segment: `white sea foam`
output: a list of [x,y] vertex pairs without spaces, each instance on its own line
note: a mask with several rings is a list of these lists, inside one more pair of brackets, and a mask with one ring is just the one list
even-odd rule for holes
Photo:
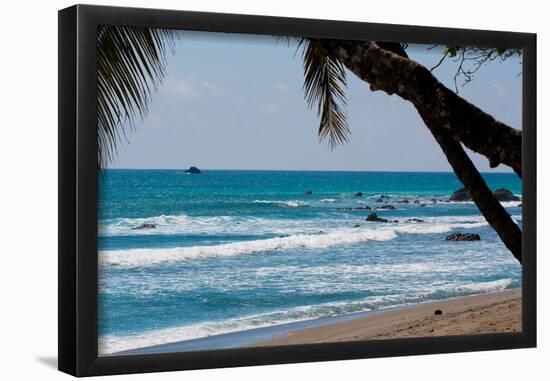
[[[522,203],[521,199],[520,201],[501,201],[500,203],[502,206],[506,208],[517,207]],[[475,205],[475,202],[473,201],[445,201],[446,203],[453,204],[468,204]]]
[[337,200],[333,198],[326,198],[328,199],[323,199],[319,200],[320,202],[325,203],[335,203]]
[[505,207],[518,207],[521,203],[522,205],[522,201],[508,201],[504,202],[501,202],[501,205]]
[[124,336],[112,335],[100,336],[98,346],[99,353],[103,355],[133,349],[193,339],[256,328],[346,314],[382,308],[402,306],[423,301],[433,300],[431,296],[439,294],[445,297],[473,294],[477,294],[504,290],[512,284],[512,279],[501,279],[495,281],[471,283],[461,285],[454,283],[442,285],[438,287],[422,287],[403,293],[393,293],[371,296],[362,299],[351,301],[329,302],[315,305],[303,306],[260,314],[251,315],[219,321],[213,321],[190,325],[149,331],[138,335],[130,335]]
[[253,200],[252,203],[263,204],[270,204],[279,205],[287,207],[293,207],[291,208],[305,206],[309,205],[305,202],[298,200]]
[[[224,216],[205,216],[193,217],[185,215],[163,215],[145,218],[122,218],[99,222],[99,236],[136,235],[162,235],[185,234],[217,235],[232,234],[284,234],[309,233],[318,231],[328,223],[332,225],[333,221],[281,219],[254,217]],[[155,224],[155,229],[134,229],[143,224]]]
[[[303,221],[297,220],[264,220],[256,224],[248,222],[241,225],[236,225],[235,221],[229,218],[231,223],[220,217],[215,218],[216,223],[212,226],[212,220],[207,223],[194,221],[192,228],[186,225],[189,223],[186,217],[177,218],[176,222],[185,224],[185,231],[203,232],[209,227],[213,227],[216,232],[234,232],[289,234],[289,236],[242,241],[213,245],[167,248],[142,248],[123,250],[101,251],[98,262],[103,266],[126,266],[135,267],[153,265],[168,262],[176,262],[188,260],[244,255],[256,253],[302,249],[321,249],[338,246],[351,245],[368,241],[382,241],[394,239],[400,234],[437,234],[450,232],[454,229],[473,229],[489,225],[482,216],[447,216],[445,217],[424,217],[424,222],[418,223],[393,223],[381,224],[367,223],[357,228],[346,228],[322,227],[315,223],[308,225]],[[172,220],[164,216],[160,216],[165,219]]]
[[381,241],[393,239],[397,236],[393,230],[382,231],[361,229],[339,229],[329,233],[315,234],[300,234],[284,237],[245,241],[209,246],[200,246],[157,249],[137,249],[106,251],[99,252],[99,264],[105,266],[142,266],[153,265],[166,262],[175,262],[193,259],[220,257],[226,257],[271,251],[280,251],[296,249],[321,249],[336,246],[353,244],[370,240]]
[[499,280],[491,281],[487,282],[471,283],[453,287],[451,291],[465,292],[478,293],[482,293],[499,291],[504,290],[512,284],[512,279],[501,279]]
[[[256,314],[219,321],[213,321],[179,327],[168,328],[146,332],[140,335],[118,336],[110,335],[99,337],[99,354],[108,354],[138,348],[205,337],[215,335],[294,322],[307,320],[359,311],[369,311],[368,305],[373,303],[361,300],[349,302],[330,302],[317,305],[303,306],[260,314]],[[373,302],[379,298],[374,296]]]

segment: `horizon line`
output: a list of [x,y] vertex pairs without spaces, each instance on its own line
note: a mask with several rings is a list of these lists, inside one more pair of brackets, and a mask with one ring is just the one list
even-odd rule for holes
[[[198,168],[202,171],[271,171],[308,172],[363,172],[386,173],[398,173],[402,172],[413,173],[456,173],[452,170],[448,171],[439,170],[363,170],[329,169],[262,169],[240,168],[230,169],[208,168]],[[126,170],[149,171],[185,171],[190,168],[100,168],[100,170]],[[498,171],[490,172],[480,171],[481,174],[515,174],[511,169],[510,171]]]

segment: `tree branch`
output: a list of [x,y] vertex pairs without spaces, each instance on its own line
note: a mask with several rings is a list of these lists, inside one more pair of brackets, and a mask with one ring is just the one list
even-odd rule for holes
[[437,118],[439,123],[450,132],[450,134],[470,149],[487,157],[492,168],[502,163],[509,166],[521,177],[521,131],[511,128],[462,98],[439,82],[428,69],[412,60],[381,48],[375,42],[363,41],[325,40],[326,48],[343,62],[347,68],[371,85],[371,89],[384,91],[389,94],[395,94],[412,103],[418,108],[429,108]]

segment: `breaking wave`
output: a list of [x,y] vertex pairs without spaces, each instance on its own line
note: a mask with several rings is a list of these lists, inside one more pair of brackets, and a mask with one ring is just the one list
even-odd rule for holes
[[[276,251],[284,251],[300,249],[323,249],[331,247],[357,244],[368,241],[386,241],[394,239],[400,234],[434,234],[450,232],[454,229],[459,228],[467,229],[488,226],[487,222],[481,216],[459,216],[453,217],[426,218],[423,223],[397,223],[377,224],[367,223],[355,228],[335,228],[319,231],[319,226],[311,226],[307,229],[310,233],[299,233],[281,237],[241,241],[214,245],[167,248],[145,248],[121,250],[100,251],[99,264],[103,266],[124,266],[135,267],[156,265],[163,263],[190,260],[233,256]],[[296,225],[295,229],[304,231],[304,227]]]
[[302,201],[298,200],[253,200],[252,203],[259,204],[267,204],[280,205],[285,207],[289,207],[293,208],[298,207],[308,206],[308,204]]
[[153,265],[168,262],[177,262],[185,260],[221,257],[226,257],[271,251],[280,251],[296,249],[321,249],[336,246],[354,244],[370,240],[377,241],[391,240],[396,237],[396,233],[391,230],[378,231],[374,230],[340,229],[329,233],[313,234],[299,234],[286,237],[282,237],[229,243],[209,246],[195,246],[191,247],[136,249],[108,251],[100,251],[99,260],[101,266],[142,266]]

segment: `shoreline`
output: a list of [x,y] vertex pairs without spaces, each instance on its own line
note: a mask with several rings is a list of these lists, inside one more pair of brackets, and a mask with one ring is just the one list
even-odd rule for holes
[[[495,333],[520,332],[522,328],[521,307],[522,309],[521,288],[496,292],[458,297],[406,306],[402,308],[344,322],[299,330],[292,331],[283,336],[269,340],[253,343],[254,347],[268,346],[373,340],[422,337],[468,335]],[[436,311],[441,311],[441,315],[436,315]]]
[[[102,356],[179,352],[250,347],[373,340],[398,338],[461,335],[521,331],[521,288],[452,298],[349,314],[276,325],[216,335],[195,339],[139,348],[101,355]],[[441,310],[443,314],[435,316],[435,310]]]

